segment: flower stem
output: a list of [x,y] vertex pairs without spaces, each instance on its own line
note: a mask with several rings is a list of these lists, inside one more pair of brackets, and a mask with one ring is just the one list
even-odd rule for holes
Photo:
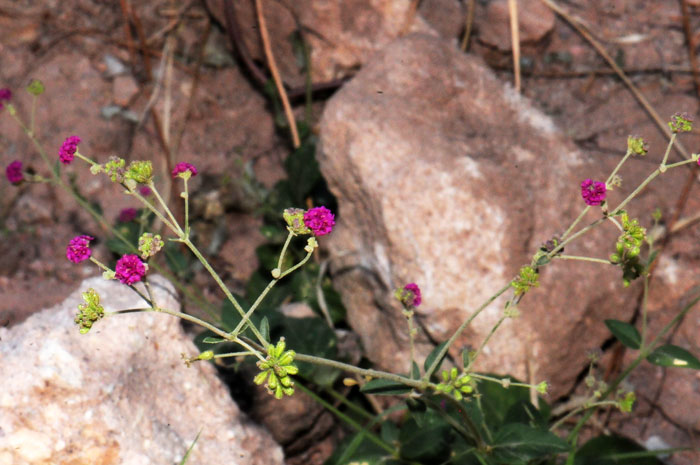
[[552,258],[556,259],[569,260],[576,260],[592,262],[605,264],[609,265],[612,263],[608,260],[598,258],[581,256],[563,255],[558,255]]
[[632,151],[628,149],[624,156],[607,179],[605,183],[607,187],[611,181],[616,174],[632,153]]
[[465,369],[466,372],[469,372],[472,366],[490,339],[506,318],[509,318],[505,315],[502,315],[497,322],[492,328],[475,353],[473,357],[470,357],[469,363]]
[[469,324],[475,318],[490,304],[504,293],[511,287],[511,283],[509,282],[500,289],[473,312],[471,316],[460,325],[447,342],[435,359],[422,378],[423,382],[428,383],[431,376],[436,369],[438,365],[449,349],[459,336]]

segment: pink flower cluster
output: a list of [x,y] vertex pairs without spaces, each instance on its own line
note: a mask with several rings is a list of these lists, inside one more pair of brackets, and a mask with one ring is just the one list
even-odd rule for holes
[[594,181],[590,179],[586,179],[581,184],[581,195],[587,205],[592,206],[598,206],[606,199],[606,185],[604,182]]
[[334,215],[328,208],[322,206],[320,207],[316,207],[309,210],[304,214],[303,219],[304,223],[312,232],[314,236],[320,236],[328,234],[331,232],[335,224]]
[[5,101],[9,102],[11,98],[12,94],[9,88],[3,88],[1,89],[0,90],[0,110],[4,108],[4,104],[3,102]]
[[79,263],[90,258],[91,252],[89,245],[90,241],[94,240],[94,237],[83,235],[79,235],[70,240],[66,250],[66,255],[69,260],[74,263]]
[[189,171],[191,174],[191,176],[197,176],[198,172],[195,166],[189,163],[185,162],[181,162],[176,164],[171,173],[173,178],[177,177],[181,173]]
[[18,184],[24,180],[22,169],[22,161],[15,160],[6,167],[6,176],[9,182],[13,184]]
[[404,286],[404,291],[409,291],[413,296],[413,300],[409,304],[415,307],[420,305],[422,301],[421,291],[417,284],[413,283],[409,283]]
[[141,280],[146,273],[146,267],[136,254],[128,254],[123,256],[117,261],[115,269],[115,276],[121,283],[130,285]]
[[66,165],[71,163],[77,150],[77,146],[81,141],[80,137],[76,136],[71,136],[66,138],[61,147],[59,151],[59,157],[61,162]]
[[118,216],[118,221],[123,223],[127,223],[132,221],[136,218],[138,214],[138,209],[131,207],[129,208],[125,208],[121,210]]

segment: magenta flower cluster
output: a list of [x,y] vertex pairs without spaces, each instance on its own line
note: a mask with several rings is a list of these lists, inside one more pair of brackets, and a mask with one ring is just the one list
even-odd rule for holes
[[408,291],[413,295],[413,299],[410,304],[415,307],[419,306],[422,302],[422,298],[420,289],[417,284],[413,283],[409,283],[404,286],[404,291]]
[[592,206],[598,206],[606,199],[606,185],[604,182],[594,181],[590,179],[586,179],[581,184],[581,195],[587,205]]
[[0,89],[0,110],[4,108],[4,103],[2,102],[9,102],[11,99],[12,94],[9,88],[4,88]]
[[79,263],[90,258],[91,252],[89,245],[90,241],[94,240],[93,237],[86,235],[79,235],[70,240],[66,250],[66,255],[69,260],[74,263]]
[[189,163],[185,162],[181,162],[176,164],[172,171],[172,176],[173,178],[177,177],[180,173],[183,173],[189,171],[191,174],[191,176],[197,176],[198,172],[195,166]]
[[10,183],[14,184],[18,184],[24,180],[22,169],[22,161],[15,160],[6,167],[6,177]]
[[314,236],[320,236],[328,234],[331,232],[335,224],[334,215],[328,208],[322,206],[320,207],[316,207],[309,210],[304,214],[303,219],[304,223],[312,232]]
[[127,223],[132,221],[136,218],[138,214],[138,209],[131,207],[129,208],[125,208],[121,210],[118,216],[118,221],[123,223]]
[[128,254],[123,256],[117,261],[115,269],[115,278],[119,280],[121,283],[129,285],[133,284],[141,280],[146,273],[146,268],[143,262],[134,254]]
[[77,150],[77,146],[81,141],[80,137],[76,136],[71,136],[66,138],[61,147],[59,151],[59,157],[61,162],[66,165],[71,163]]

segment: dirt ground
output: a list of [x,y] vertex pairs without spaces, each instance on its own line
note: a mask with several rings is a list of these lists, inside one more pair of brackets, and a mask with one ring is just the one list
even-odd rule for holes
[[[234,290],[239,289],[257,266],[254,248],[265,240],[258,230],[261,220],[255,213],[255,183],[243,178],[243,170],[252,168],[262,186],[270,187],[284,175],[282,163],[291,146],[286,133],[275,130],[273,111],[238,55],[231,53],[231,44],[221,21],[199,2],[158,1],[143,3],[111,2],[92,0],[14,1],[0,0],[0,87],[13,89],[13,103],[24,116],[30,113],[31,99],[22,89],[34,77],[47,85],[36,112],[37,133],[52,158],[65,137],[77,133],[84,140],[80,151],[102,161],[115,153],[128,159],[153,158],[160,174],[179,161],[191,161],[204,173],[192,181],[198,205],[193,213],[203,244],[215,237],[214,263]],[[555,120],[589,157],[616,157],[626,148],[619,143],[628,134],[643,134],[653,148],[665,147],[664,137],[650,112],[644,109],[632,89],[637,89],[664,121],[678,110],[698,115],[700,76],[695,58],[700,31],[700,2],[688,0],[593,0],[584,2],[561,2],[571,17],[557,16],[551,27],[538,25],[545,33],[521,46],[522,93]],[[65,245],[78,232],[100,237],[105,233],[64,193],[44,184],[11,185],[3,179],[0,184],[0,325],[13,326],[33,312],[59,302],[95,269],[88,266],[76,266],[65,260]],[[498,45],[510,41],[508,36],[494,39],[489,30],[498,19],[484,14],[488,2],[479,1],[467,52],[480,55],[504,81],[514,82],[512,53]],[[41,158],[7,114],[0,114],[0,164],[3,168],[16,158],[39,173],[49,173]],[[112,186],[70,167],[84,196],[100,203],[108,219],[116,219],[122,209],[136,205]],[[642,433],[655,412],[652,401],[636,425],[615,423],[628,434]],[[622,80],[589,41],[599,42],[629,81]],[[193,278],[209,297],[217,292],[200,274]],[[173,52],[172,77],[161,71],[163,58]],[[686,144],[691,152],[700,140],[696,129]],[[306,454],[303,463],[321,463],[321,455]],[[680,186],[678,197],[666,200],[671,206],[684,204]],[[690,178],[690,197],[697,193],[696,179]],[[95,254],[107,254],[103,241],[98,243]],[[578,32],[572,24],[582,24],[590,39]],[[314,113],[321,113],[323,98],[315,102]],[[457,44],[464,32],[463,26],[453,39]],[[267,9],[282,8],[277,2],[269,2]],[[698,431],[685,431],[689,437],[697,437]]]

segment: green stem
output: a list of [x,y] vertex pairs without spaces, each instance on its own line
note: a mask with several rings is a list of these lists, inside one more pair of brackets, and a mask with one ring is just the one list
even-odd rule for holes
[[619,404],[614,401],[599,401],[601,402],[587,403],[572,410],[564,416],[555,422],[549,429],[549,431],[553,432],[562,424],[567,420],[573,416],[587,409],[590,409],[608,405],[615,406]]
[[325,408],[330,411],[340,419],[359,432],[363,434],[371,441],[394,456],[395,457],[399,456],[396,450],[377,436],[348,416],[341,412],[334,406],[300,383],[296,383],[295,386]]
[[614,209],[610,210],[612,215],[619,211],[625,206],[640,192],[656,177],[661,173],[661,169],[657,168],[654,172],[647,177],[633,192]]
[[281,274],[282,268],[282,263],[288,247],[294,234],[290,231],[286,239],[279,257],[277,267]]
[[250,351],[243,351],[239,352],[234,352],[228,353],[216,354],[212,357],[215,359],[221,358],[225,358],[241,356],[255,355],[258,352]]
[[305,264],[309,260],[313,253],[313,251],[308,253],[307,254],[305,258],[303,259],[298,263],[289,269],[281,273],[280,277],[277,279],[280,279],[288,275]]
[[[680,321],[700,300],[700,295],[686,305],[661,331],[657,336],[649,345],[641,347],[637,357],[616,379],[599,398],[604,399],[609,395],[616,390],[619,385],[629,374],[632,371],[651,353],[651,349],[656,346],[657,342],[668,333],[672,327]],[[567,438],[569,442],[576,437],[579,431],[594,412],[589,410],[578,422],[569,434]]]
[[643,276],[643,287],[642,310],[642,320],[641,343],[642,348],[646,343],[647,324],[647,316],[648,298],[649,278],[649,274],[646,272]]
[[[168,217],[171,221],[171,228],[175,234],[182,238],[186,238],[185,235],[171,211],[160,195],[154,184],[151,179],[147,185],[151,190]],[[154,208],[151,209],[157,214],[159,218],[163,221],[163,215]],[[147,201],[137,193],[135,191],[134,194],[142,200],[143,203]]]
[[[246,326],[250,321],[250,317],[260,304],[268,293],[277,282],[277,279],[272,279],[268,284],[248,310],[243,316],[241,321],[237,325],[231,333],[230,332],[231,336],[236,337],[244,330]],[[260,335],[258,338],[260,342],[263,346],[267,346],[267,341]],[[249,327],[254,328],[254,324],[250,324]]]
[[188,180],[186,177],[184,180],[184,196],[185,218],[185,229],[184,233],[185,237],[189,238],[190,234],[189,213],[189,197],[188,184]]
[[337,400],[345,405],[346,407],[369,420],[373,420],[374,416],[347,399],[347,398],[339,393],[335,390],[330,387],[325,389],[326,394],[327,393]]
[[33,94],[32,95],[32,101],[30,115],[30,123],[29,130],[33,136],[35,133],[35,116],[36,110],[37,96]]
[[599,263],[609,265],[612,263],[608,260],[598,258],[581,256],[563,255],[558,255],[552,258],[556,259],[569,260],[575,260],[591,262]]
[[672,134],[668,144],[662,161],[660,167],[661,172],[665,171],[667,167],[665,164],[668,158],[671,149],[673,144],[674,143],[677,136],[677,133],[672,133]]
[[692,159],[689,159],[666,165],[666,168],[667,170],[673,168],[684,165],[690,163],[694,163],[692,162],[698,163],[695,161],[691,158]]
[[486,337],[482,342],[480,346],[475,353],[473,357],[470,357],[469,363],[465,369],[466,372],[469,372],[474,363],[490,339],[500,326],[508,317],[504,315],[499,318],[496,324],[492,327],[490,331]]
[[564,240],[571,232],[584,216],[588,211],[590,208],[590,206],[586,206],[579,215],[571,224],[561,237],[561,240]]
[[[484,380],[498,384],[505,387],[504,384],[503,379],[499,379],[494,377],[478,374],[472,372],[468,375],[474,378]],[[520,387],[529,388],[527,389],[534,388],[538,388],[536,386],[524,383],[507,381],[508,386]]]
[[475,318],[489,305],[500,296],[508,290],[511,286],[510,282],[494,293],[494,295],[489,298],[478,308],[473,312],[471,316],[460,325],[447,342],[428,369],[422,379],[424,383],[428,383],[431,376],[451,346],[470,323]]
[[605,183],[607,187],[611,181],[616,174],[632,153],[631,150],[628,149],[622,160],[621,160],[607,179]]
[[403,313],[407,320],[409,336],[410,350],[410,358],[411,374],[413,370],[413,365],[415,361],[414,335],[413,322],[413,310],[404,310]]
[[428,387],[435,386],[431,383],[420,380],[414,380],[400,375],[369,369],[364,369],[348,364],[310,355],[297,353],[294,358],[296,361],[307,362],[316,365],[327,366],[363,376],[367,376],[394,381],[419,390],[424,392]]

